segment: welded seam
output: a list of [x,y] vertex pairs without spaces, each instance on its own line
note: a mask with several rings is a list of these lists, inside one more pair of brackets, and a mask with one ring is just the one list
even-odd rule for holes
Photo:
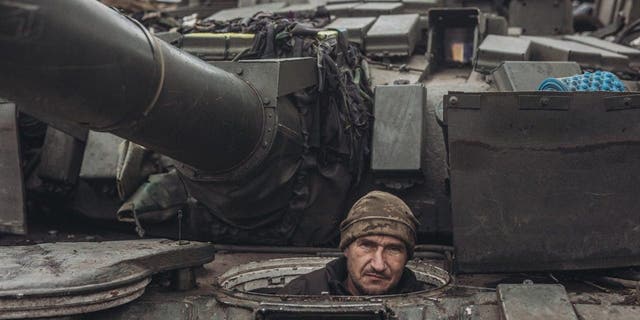
[[153,97],[147,107],[144,108],[143,112],[143,116],[147,116],[151,112],[158,100],[163,88],[165,77],[165,65],[164,56],[160,47],[159,40],[155,37],[138,21],[132,18],[127,17],[139,27],[143,32],[148,41],[151,45],[153,58],[158,62],[159,75],[159,79],[157,87]]

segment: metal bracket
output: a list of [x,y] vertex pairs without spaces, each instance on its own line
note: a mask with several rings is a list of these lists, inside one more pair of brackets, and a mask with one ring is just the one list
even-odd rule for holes
[[278,114],[278,99],[292,93],[299,91],[317,84],[318,78],[316,61],[312,58],[287,58],[284,59],[244,60],[237,62],[224,61],[220,62],[211,62],[212,65],[234,74],[244,80],[256,90],[260,96],[264,107],[264,130],[261,142],[254,151],[250,158],[241,165],[226,173],[220,174],[211,174],[184,164],[180,165],[180,171],[194,181],[218,181],[237,180],[244,176],[253,168],[266,158],[272,148],[280,122]]
[[526,61],[530,59],[530,53],[531,41],[529,40],[512,37],[496,35],[488,35],[480,45],[477,52],[477,58],[475,61],[475,70],[479,72],[488,74],[497,68],[504,61]]
[[[445,125],[448,123],[448,117],[449,109],[457,109],[480,110],[482,103],[481,99],[481,95],[477,95],[458,92],[450,92],[443,97],[443,103],[444,107],[443,114],[443,118]],[[457,95],[459,93],[462,95]]]
[[287,318],[295,317],[297,319],[313,319],[329,317],[338,317],[341,319],[351,319],[353,318],[379,320],[388,319],[389,312],[384,304],[372,303],[360,303],[348,304],[344,303],[336,304],[314,304],[310,303],[306,305],[279,303],[261,303],[259,308],[255,313],[255,319],[279,319],[283,316]]
[[481,107],[481,95],[466,94],[462,95],[455,95],[455,93],[450,93],[444,97],[445,105],[446,108],[468,109],[475,110],[479,110]]
[[524,95],[518,97],[519,101],[519,110],[555,110],[564,111],[569,110],[569,105],[572,97],[564,96]]
[[633,109],[640,109],[640,95],[626,95],[624,96],[617,96],[604,98],[604,104],[607,111],[617,111]]
[[429,67],[426,73],[432,73],[439,67],[453,62],[447,62],[445,56],[446,45],[445,42],[445,36],[446,30],[453,28],[458,28],[465,29],[473,35],[473,53],[469,62],[474,62],[478,45],[479,33],[479,19],[480,11],[475,8],[445,8],[443,9],[430,9],[428,13],[429,29],[428,33],[427,52]]
[[267,59],[259,60],[243,60],[236,62],[222,61],[224,62],[212,62],[211,64],[222,69],[235,74],[249,83],[260,93],[265,103],[268,99],[270,101],[264,105],[271,105],[275,107],[275,103],[277,98],[303,89],[317,84],[318,79],[316,62],[314,58],[306,58]]

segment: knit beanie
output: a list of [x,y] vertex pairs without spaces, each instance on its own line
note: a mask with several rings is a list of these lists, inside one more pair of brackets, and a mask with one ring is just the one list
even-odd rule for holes
[[339,248],[343,250],[348,246],[356,239],[360,237],[372,235],[383,235],[392,236],[403,241],[406,245],[409,258],[412,257],[416,239],[416,228],[419,223],[406,203],[399,198],[389,193],[380,191],[372,191],[361,198],[356,202],[350,210],[346,218],[340,225],[341,237]]

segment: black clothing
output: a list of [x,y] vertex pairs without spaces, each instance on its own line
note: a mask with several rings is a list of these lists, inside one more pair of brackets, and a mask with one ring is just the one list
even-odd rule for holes
[[[325,292],[331,295],[352,295],[344,284],[348,274],[347,267],[347,261],[344,256],[330,262],[323,268],[301,276],[293,280],[284,287],[278,291],[278,294],[287,295],[320,295]],[[415,275],[412,271],[405,267],[401,278],[396,287],[386,294],[398,294],[414,292],[424,290],[427,288],[426,284],[417,280]]]

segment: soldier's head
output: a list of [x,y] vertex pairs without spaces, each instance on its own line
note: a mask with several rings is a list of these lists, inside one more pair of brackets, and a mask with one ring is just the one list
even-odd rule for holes
[[347,287],[353,294],[370,295],[380,295],[389,293],[398,283],[401,278],[406,262],[412,257],[416,238],[416,227],[418,222],[408,206],[399,198],[389,193],[378,191],[372,191],[358,200],[350,210],[347,217],[340,225],[341,235],[340,247],[347,259],[348,276],[347,281]]

